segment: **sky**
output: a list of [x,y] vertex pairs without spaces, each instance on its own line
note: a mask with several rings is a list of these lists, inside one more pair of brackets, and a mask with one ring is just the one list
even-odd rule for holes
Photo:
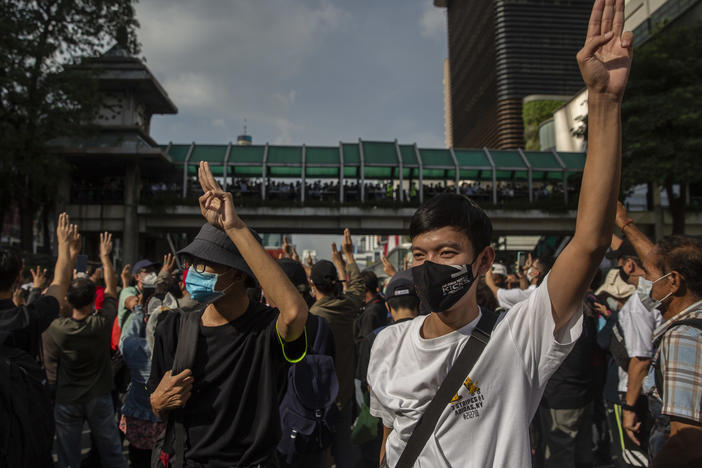
[[[219,0],[215,1],[143,0],[136,5],[140,26],[141,56],[178,108],[178,115],[153,116],[150,135],[159,143],[177,143],[226,144],[242,133],[245,117],[254,143],[286,144],[337,145],[339,141],[354,142],[359,139],[416,143],[424,147],[444,147],[443,92],[443,62],[448,53],[445,10],[434,7],[432,0],[341,1],[337,0]],[[341,242],[340,236],[292,235],[298,250],[317,250],[327,256],[330,242]]]
[[245,117],[254,143],[336,145],[339,141],[376,140],[416,143],[425,147],[444,147],[442,63],[448,52],[445,10],[434,7],[432,0],[341,1],[337,0],[219,0],[215,1],[145,0],[137,4],[137,17],[140,23],[141,55],[178,108],[178,115],[153,116],[150,132],[157,142],[226,144],[242,132]]

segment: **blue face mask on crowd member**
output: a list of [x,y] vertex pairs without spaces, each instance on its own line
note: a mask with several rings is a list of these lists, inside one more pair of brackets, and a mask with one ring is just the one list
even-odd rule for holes
[[185,286],[192,299],[202,303],[210,303],[215,301],[225,295],[225,292],[228,287],[223,290],[219,291],[215,289],[218,280],[221,275],[214,273],[196,271],[196,269],[192,267],[188,269],[188,273],[185,279]]
[[660,306],[662,302],[672,295],[672,292],[668,294],[660,300],[656,300],[651,296],[653,284],[670,275],[672,273],[668,273],[658,278],[657,280],[653,281],[648,280],[642,276],[639,279],[637,290],[637,294],[644,307],[648,310],[652,311]]

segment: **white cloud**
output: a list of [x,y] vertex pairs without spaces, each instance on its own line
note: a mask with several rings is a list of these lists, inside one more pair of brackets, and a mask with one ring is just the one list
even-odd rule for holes
[[422,36],[429,38],[439,37],[445,35],[447,27],[446,10],[445,8],[438,8],[433,6],[433,2],[426,0],[424,2],[423,11],[419,21],[420,28]]

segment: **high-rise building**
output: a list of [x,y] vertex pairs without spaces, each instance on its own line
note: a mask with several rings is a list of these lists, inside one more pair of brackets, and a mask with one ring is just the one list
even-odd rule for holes
[[575,57],[584,41],[593,0],[434,0],[435,6],[447,8],[451,103],[452,144],[456,147],[516,148],[524,145],[522,117],[522,99],[531,94],[564,95],[573,94],[584,86]]

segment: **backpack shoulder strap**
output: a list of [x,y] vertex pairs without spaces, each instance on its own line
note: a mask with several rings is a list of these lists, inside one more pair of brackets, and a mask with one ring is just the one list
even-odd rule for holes
[[[172,369],[172,375],[180,374],[184,369],[192,368],[195,360],[197,348],[197,341],[202,310],[195,310],[191,312],[184,312],[181,308],[174,311],[180,314],[180,319],[177,344]],[[182,468],[184,465],[184,458],[186,433],[182,418],[180,411],[175,410],[173,414],[169,416],[169,420],[172,416],[172,423],[167,425],[167,429],[172,429],[174,434],[173,447],[175,458],[173,465],[174,468]],[[166,440],[171,440],[167,433]]]
[[446,406],[463,383],[487,345],[499,314],[483,309],[481,318],[472,333],[463,349],[415,428],[396,466],[398,468],[411,468],[426,444],[428,439],[435,429],[439,418]]

